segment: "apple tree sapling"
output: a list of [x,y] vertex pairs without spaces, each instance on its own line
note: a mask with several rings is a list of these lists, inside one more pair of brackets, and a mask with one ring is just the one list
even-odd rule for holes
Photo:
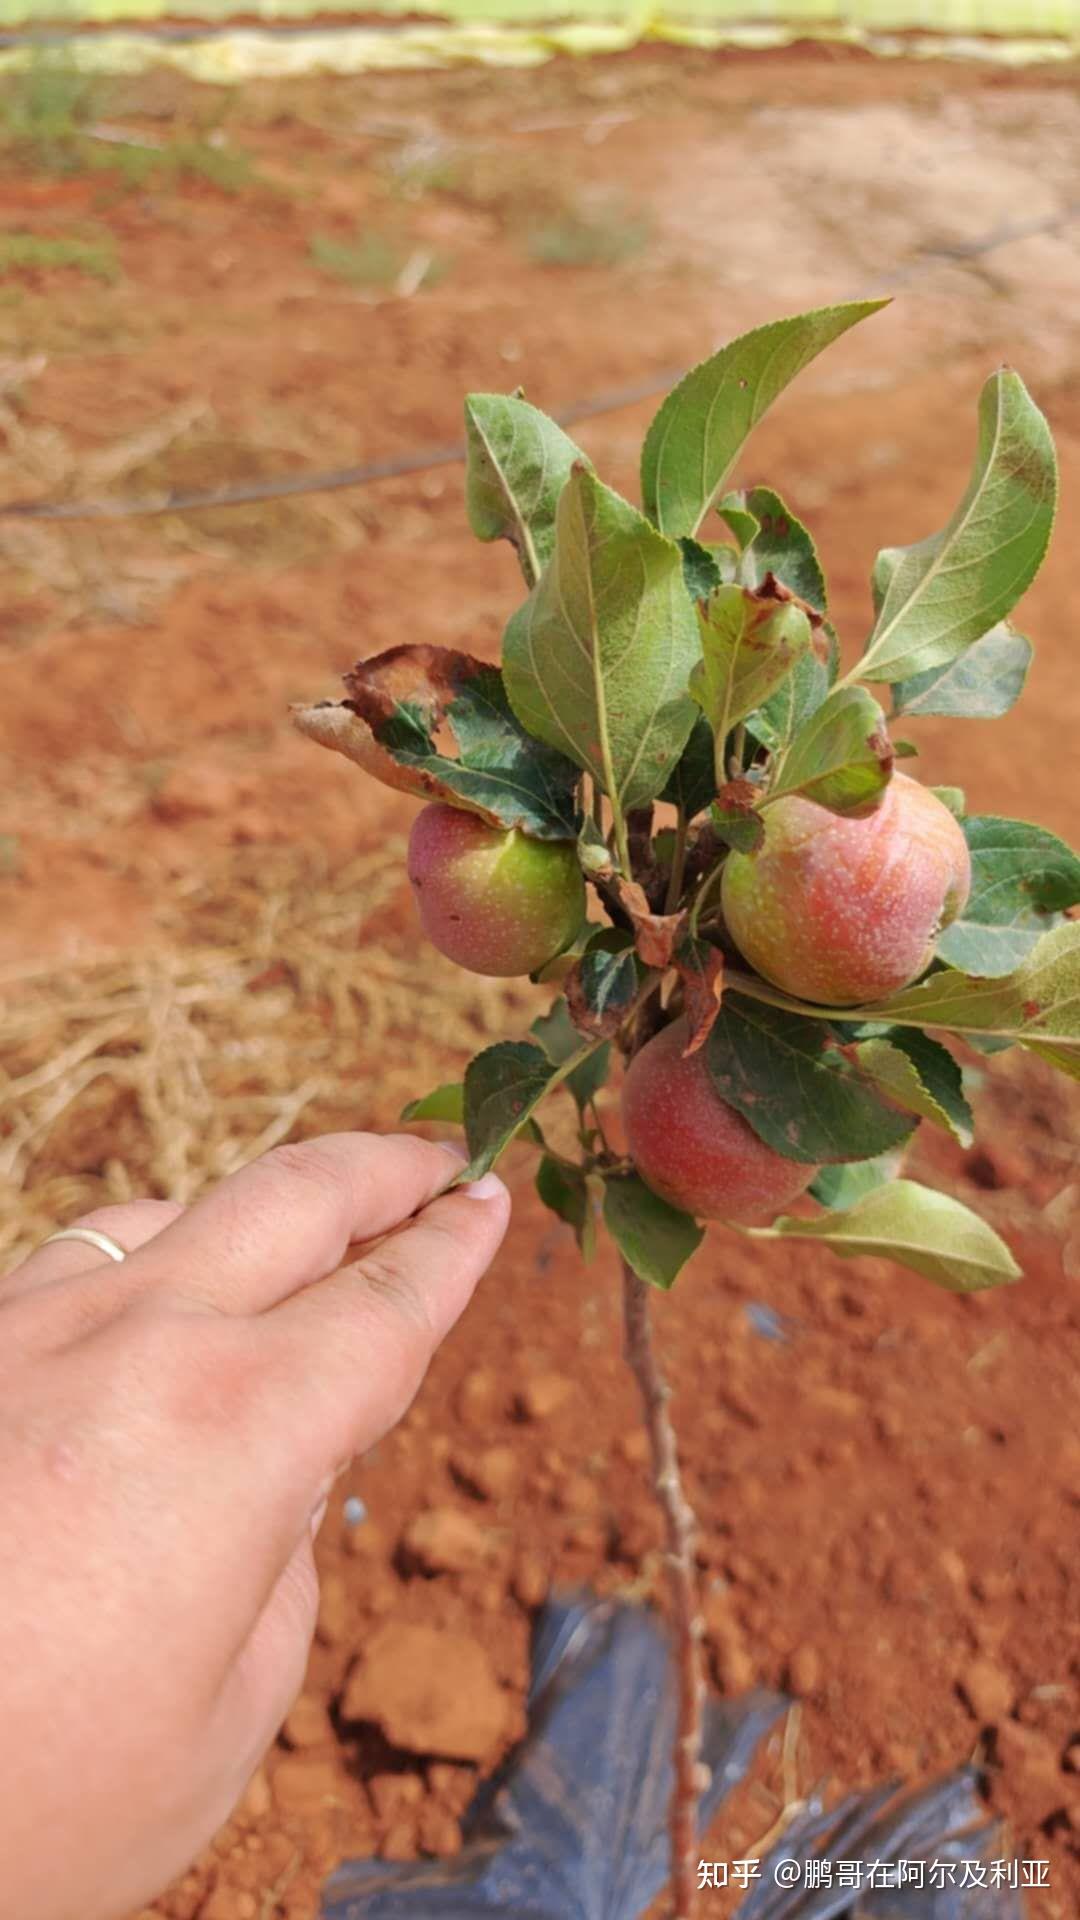
[[[945,527],[909,548],[885,548],[873,572],[874,619],[859,660],[845,673],[812,537],[772,488],[728,489],[729,476],[756,421],[803,365],[883,303],[869,300],[784,319],[740,337],[690,373],[664,401],[643,442],[641,509],[611,491],[560,427],[519,396],[473,395],[466,404],[468,514],[478,537],[513,542],[528,592],[506,627],[500,666],[437,646],[405,645],[359,663],[346,678],[347,699],[297,710],[301,730],[428,805],[414,826],[408,863],[425,931],[445,957],[479,972],[557,981],[562,991],[527,1034],[484,1048],[455,1085],[413,1102],[406,1117],[463,1121],[474,1178],[517,1139],[539,1150],[538,1191],[590,1253],[601,1221],[621,1256],[627,1352],[641,1391],[666,1539],[680,1698],[671,1818],[672,1910],[682,1920],[694,1906],[703,1678],[692,1515],[682,1489],[666,1389],[653,1348],[649,1304],[701,1245],[705,1218],[763,1239],[815,1239],[842,1255],[883,1255],[948,1289],[967,1292],[1019,1278],[1010,1250],[975,1213],[902,1175],[903,1151],[921,1120],[969,1145],[973,1127],[955,1041],[988,1053],[1014,1044],[1078,1077],[1080,1059],[1080,862],[1052,833],[1024,822],[967,813],[959,790],[926,788],[894,766],[917,748],[890,735],[895,719],[1002,715],[1020,695],[1032,649],[1006,618],[1042,563],[1055,513],[1056,468],[1049,428],[1014,371],[992,373],[979,399],[976,455],[967,489]],[[559,1089],[574,1103],[576,1152],[555,1150],[537,1112]],[[604,1090],[619,1057],[625,1064],[620,1119]]]

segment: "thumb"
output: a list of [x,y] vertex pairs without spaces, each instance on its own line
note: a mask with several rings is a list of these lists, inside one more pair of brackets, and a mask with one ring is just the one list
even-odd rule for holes
[[431,1201],[403,1226],[389,1234],[326,1279],[302,1291],[262,1318],[267,1335],[284,1346],[297,1429],[306,1435],[308,1458],[318,1484],[344,1460],[371,1447],[403,1415],[418,1389],[431,1358],[464,1309],[502,1241],[510,1218],[510,1196],[502,1181],[492,1173]]

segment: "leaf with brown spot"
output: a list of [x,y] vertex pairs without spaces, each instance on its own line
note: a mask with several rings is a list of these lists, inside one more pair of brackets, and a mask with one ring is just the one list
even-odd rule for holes
[[475,813],[490,824],[519,830],[541,839],[574,839],[580,821],[575,798],[579,770],[563,755],[529,735],[511,712],[499,669],[456,650],[406,644],[357,664],[345,677],[347,701],[294,708],[293,721],[306,736],[345,755],[386,786],[429,800],[442,800]]
[[718,741],[725,739],[731,728],[771,697],[811,646],[811,623],[800,603],[770,575],[758,590],[732,584],[719,587],[697,608],[703,658],[690,677],[690,691],[705,715]]
[[879,804],[892,773],[894,756],[881,708],[864,687],[838,687],[800,727],[782,759],[768,797],[769,803],[788,793],[799,793],[835,813],[857,815],[871,810]]
[[564,983],[564,993],[571,1020],[578,1031],[592,1038],[611,1038],[618,1032],[633,1002],[639,983],[639,974],[633,947],[627,944],[627,936],[613,929],[602,932],[587,953],[575,964]]
[[757,852],[765,839],[765,824],[756,804],[762,797],[762,790],[747,778],[739,777],[724,784],[720,790],[710,816],[715,833],[724,844],[744,853]]

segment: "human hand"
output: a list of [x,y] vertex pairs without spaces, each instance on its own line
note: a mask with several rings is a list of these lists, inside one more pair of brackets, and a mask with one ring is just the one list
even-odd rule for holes
[[274,1150],[188,1209],[152,1200],[99,1210],[84,1218],[129,1251],[121,1264],[76,1241],[43,1245],[0,1285],[0,1620],[0,1719],[19,1770],[0,1800],[3,1906],[20,1920],[111,1920],[152,1897],[196,1855],[233,1808],[301,1686],[318,1603],[311,1541],[335,1473],[398,1421],[505,1234],[510,1197],[495,1175],[447,1194],[462,1165],[453,1151],[408,1136],[338,1135]]

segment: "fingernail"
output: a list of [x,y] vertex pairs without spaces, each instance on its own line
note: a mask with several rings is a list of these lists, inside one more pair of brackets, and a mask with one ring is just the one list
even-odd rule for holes
[[481,1201],[490,1201],[506,1193],[504,1183],[494,1172],[488,1172],[476,1181],[463,1184],[460,1190],[466,1197]]
[[314,1539],[318,1533],[327,1511],[328,1503],[328,1498],[324,1498],[315,1509],[311,1516],[310,1525],[311,1537]]

